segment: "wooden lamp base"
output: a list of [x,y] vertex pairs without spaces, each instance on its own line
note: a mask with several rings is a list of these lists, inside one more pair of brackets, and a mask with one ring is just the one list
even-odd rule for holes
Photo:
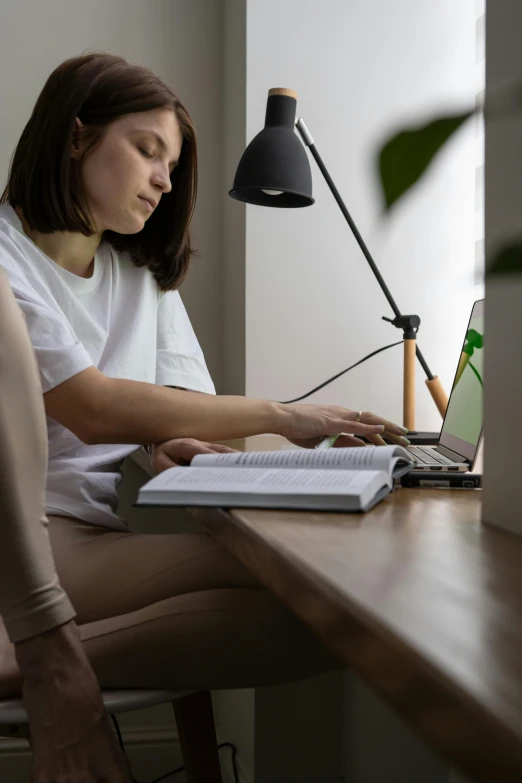
[[416,358],[416,338],[404,339],[404,366],[403,389],[403,426],[411,431],[415,431],[415,380]]
[[[412,338],[404,339],[404,367],[403,390],[403,426],[407,427],[409,431],[415,431],[415,381],[416,359],[416,339]],[[441,416],[444,418],[448,403],[448,398],[443,388],[439,376],[435,376],[431,379],[427,379],[426,384]]]
[[448,397],[438,376],[434,376],[431,380],[427,379],[425,382],[442,418],[444,418],[448,404]]

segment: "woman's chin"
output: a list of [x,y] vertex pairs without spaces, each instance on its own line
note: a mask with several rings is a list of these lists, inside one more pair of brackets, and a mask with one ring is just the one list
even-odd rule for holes
[[146,221],[143,217],[129,217],[128,215],[126,219],[119,221],[114,221],[110,227],[109,230],[122,235],[129,235],[136,234],[142,231],[145,225]]

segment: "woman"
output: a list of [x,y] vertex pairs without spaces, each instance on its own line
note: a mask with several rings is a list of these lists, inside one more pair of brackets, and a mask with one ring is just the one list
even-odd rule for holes
[[257,686],[298,679],[338,665],[318,641],[261,587],[255,578],[205,534],[135,535],[115,513],[121,461],[140,445],[151,444],[155,470],[186,462],[199,452],[227,450],[214,441],[268,432],[281,434],[299,445],[314,446],[323,436],[344,432],[337,445],[358,445],[357,433],[380,445],[383,435],[402,443],[403,429],[376,416],[325,405],[287,405],[235,396],[216,396],[202,353],[177,290],[187,271],[193,251],[189,231],[196,198],[196,140],[189,114],[174,94],[153,73],[108,54],[91,54],[67,60],[50,75],[16,149],[0,210],[0,261],[25,318],[39,367],[47,416],[49,455],[46,503],[52,549],[60,581],[75,609],[85,647],[102,687],[219,688]]

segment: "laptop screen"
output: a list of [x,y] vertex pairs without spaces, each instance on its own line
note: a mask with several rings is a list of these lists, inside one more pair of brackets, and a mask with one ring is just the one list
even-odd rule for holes
[[439,444],[448,448],[472,462],[475,458],[483,426],[483,379],[484,357],[484,299],[474,303],[459,361],[440,437]]

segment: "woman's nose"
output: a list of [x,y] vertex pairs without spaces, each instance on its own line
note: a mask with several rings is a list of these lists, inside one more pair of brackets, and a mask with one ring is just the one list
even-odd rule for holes
[[172,189],[172,185],[167,167],[164,171],[157,172],[153,176],[153,184],[161,189],[165,193],[169,193]]

